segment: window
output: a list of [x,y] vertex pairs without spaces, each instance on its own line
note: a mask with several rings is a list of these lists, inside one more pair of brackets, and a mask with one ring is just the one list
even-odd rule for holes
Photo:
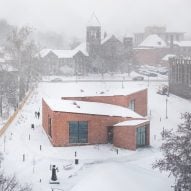
[[88,122],[84,121],[72,121],[70,122],[69,123],[69,143],[87,143],[88,141]]
[[136,137],[137,147],[144,146],[146,145],[146,127],[139,127],[138,129],[137,127]]
[[135,110],[135,100],[130,100],[129,105],[129,109],[133,110],[134,112]]
[[48,115],[48,133],[51,138],[52,136],[52,122],[50,117]]

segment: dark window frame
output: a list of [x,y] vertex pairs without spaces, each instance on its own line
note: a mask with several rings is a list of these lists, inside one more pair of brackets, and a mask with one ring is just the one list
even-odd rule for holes
[[68,125],[69,129],[69,143],[72,144],[84,144],[88,143],[88,121],[69,121]]

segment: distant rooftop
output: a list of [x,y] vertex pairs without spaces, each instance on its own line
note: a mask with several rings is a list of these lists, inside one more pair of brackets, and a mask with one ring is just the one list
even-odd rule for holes
[[163,48],[167,47],[167,45],[165,41],[161,39],[158,35],[154,34],[153,35],[149,35],[139,46],[140,47],[148,47],[159,48]]
[[[146,88],[136,87],[132,87],[128,89],[115,89],[105,90],[105,91],[101,89],[99,90],[88,90],[88,89],[81,91],[83,90],[79,90],[79,92],[75,92],[75,96],[74,94],[70,94],[67,96],[65,93],[63,97],[63,98],[65,97],[83,97],[100,96],[110,96],[121,95],[123,96],[128,95],[141,91],[146,90]],[[62,95],[62,92],[58,93],[61,95]],[[63,92],[65,92],[65,89],[63,89]],[[60,90],[61,92],[61,89]]]
[[175,41],[173,42],[176,46],[177,45],[181,47],[191,47],[191,41]]

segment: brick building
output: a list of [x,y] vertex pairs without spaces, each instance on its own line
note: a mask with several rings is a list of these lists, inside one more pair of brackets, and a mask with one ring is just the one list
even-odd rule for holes
[[129,64],[133,63],[132,62],[133,46],[133,38],[129,37],[124,37],[122,41],[118,39],[115,35],[107,35],[105,32],[104,37],[102,34],[101,25],[95,14],[93,14],[86,28],[86,32],[85,41],[78,46],[71,50],[55,50],[47,49],[41,50],[40,55],[42,69],[43,73],[52,74],[57,74],[60,72],[60,68],[63,68],[62,73],[64,73],[64,68],[71,68],[72,69],[71,74],[78,74],[83,75],[87,73],[100,73],[121,71],[122,72],[127,72],[129,68]]
[[112,143],[118,147],[134,150],[138,147],[149,145],[150,127],[149,121],[143,116],[147,115],[147,89],[143,89],[135,92],[131,92],[127,94],[115,95],[110,94],[102,95],[97,95],[78,97],[63,97],[60,99],[43,99],[42,104],[43,126],[51,142],[55,146],[66,146],[86,144],[101,144]]
[[191,97],[191,59],[188,57],[174,57],[169,59],[169,92],[179,96],[190,99]]
[[142,65],[146,64],[147,65],[153,65],[155,66],[160,64],[163,57],[170,52],[170,50],[165,41],[157,35],[155,34],[151,35],[150,35],[136,48],[134,48],[134,58],[137,64]]
[[146,28],[145,26],[144,32],[139,33],[135,33],[134,36],[134,43],[135,47],[136,47],[146,39],[149,35],[153,35],[154,34],[158,36],[162,39],[167,43],[169,43],[172,37],[174,40],[175,41],[180,41],[184,40],[184,32],[173,32],[167,31],[166,27],[162,26],[147,26]]

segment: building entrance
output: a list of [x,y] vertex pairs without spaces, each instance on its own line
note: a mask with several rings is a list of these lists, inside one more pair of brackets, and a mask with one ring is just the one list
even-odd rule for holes
[[111,143],[112,145],[113,141],[113,127],[108,127],[107,132],[108,139],[108,143]]

